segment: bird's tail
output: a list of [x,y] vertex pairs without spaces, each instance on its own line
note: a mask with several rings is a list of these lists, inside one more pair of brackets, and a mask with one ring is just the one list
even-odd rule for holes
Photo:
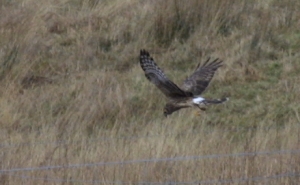
[[229,99],[227,96],[226,98],[218,99],[204,100],[204,103],[207,104],[219,104],[229,100]]

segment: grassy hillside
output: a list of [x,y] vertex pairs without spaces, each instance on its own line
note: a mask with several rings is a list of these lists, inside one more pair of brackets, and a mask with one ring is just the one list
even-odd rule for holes
[[[266,151],[299,149],[300,97],[300,2],[296,0],[191,0],[187,1],[173,0],[39,0],[0,1],[0,121],[1,169],[7,169],[56,165],[63,165],[157,158]],[[140,181],[155,182],[190,182],[213,179],[231,179],[245,177],[268,176],[290,172],[299,173],[299,157],[294,155],[276,155],[235,158],[206,159],[197,161],[144,163],[121,166],[117,165],[85,168],[41,170],[3,174],[0,177],[1,184],[63,184],[67,182],[56,182],[32,178],[79,179],[83,182],[68,182],[72,184],[89,184],[87,180],[115,181],[135,183]],[[145,78],[138,59],[140,49],[147,49],[158,64],[172,80],[179,84],[193,71],[196,65],[210,57],[224,59],[224,66],[218,70],[209,88],[202,96],[210,98],[230,97],[230,101],[225,104],[210,107],[199,116],[196,115],[197,109],[186,109],[175,113],[166,119],[163,115],[164,96]],[[287,178],[273,179],[270,184],[297,184],[297,178]]]

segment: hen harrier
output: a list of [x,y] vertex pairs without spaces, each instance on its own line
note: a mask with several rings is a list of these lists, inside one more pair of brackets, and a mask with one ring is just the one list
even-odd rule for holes
[[140,64],[145,73],[145,75],[149,81],[156,85],[169,100],[166,104],[164,108],[164,114],[165,116],[169,115],[178,110],[182,108],[186,108],[195,106],[202,110],[206,110],[206,106],[210,104],[219,104],[224,102],[228,100],[228,98],[216,99],[209,100],[204,98],[200,96],[202,92],[206,89],[214,75],[215,71],[222,65],[222,61],[216,59],[209,63],[210,59],[208,59],[201,67],[199,63],[194,73],[185,80],[181,88],[180,88],[174,83],[170,80],[167,77],[154,61],[150,54],[145,50],[140,50]]

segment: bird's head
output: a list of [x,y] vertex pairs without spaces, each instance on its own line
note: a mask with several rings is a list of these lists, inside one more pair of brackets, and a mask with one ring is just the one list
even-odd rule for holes
[[164,116],[166,117],[176,111],[182,108],[184,108],[180,106],[176,106],[176,104],[171,103],[167,103],[164,108]]

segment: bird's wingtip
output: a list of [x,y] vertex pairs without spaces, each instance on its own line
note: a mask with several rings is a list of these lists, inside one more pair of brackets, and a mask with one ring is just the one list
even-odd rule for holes
[[141,49],[140,51],[140,55],[145,55],[149,56],[150,55],[148,51],[144,49]]

